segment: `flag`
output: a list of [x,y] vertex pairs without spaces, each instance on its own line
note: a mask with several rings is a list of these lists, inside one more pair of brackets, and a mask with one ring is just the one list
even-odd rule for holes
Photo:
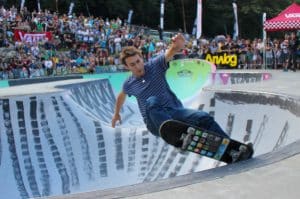
[[239,35],[238,20],[237,9],[237,5],[234,1],[232,4],[233,5],[234,17],[234,25],[233,36],[233,40],[237,40]]
[[202,33],[202,0],[197,0],[197,31],[196,38],[199,39],[201,37]]
[[127,20],[128,24],[131,24],[132,17],[133,11],[134,10],[130,9],[128,15],[128,19]]
[[197,29],[197,18],[195,18],[195,19],[192,31],[192,35],[195,36],[196,36],[197,31],[196,33]]
[[73,10],[74,6],[74,2],[71,2],[69,7],[68,16],[72,15]]
[[[265,30],[263,27],[263,41],[267,41],[266,40],[267,35]],[[266,20],[266,13],[263,13],[262,21],[264,21],[262,23],[264,24]]]
[[[267,35],[266,31],[263,27],[263,41],[264,45],[263,52],[263,65],[266,70],[266,47],[265,43],[266,45]],[[263,13],[262,19],[262,23],[264,24],[266,20],[266,13]]]
[[25,2],[25,0],[23,0],[21,1],[20,10],[23,10]]
[[160,15],[160,27],[162,31],[164,28],[164,1],[166,0],[161,0]]
[[41,12],[40,1],[40,0],[37,1],[38,10],[39,14]]

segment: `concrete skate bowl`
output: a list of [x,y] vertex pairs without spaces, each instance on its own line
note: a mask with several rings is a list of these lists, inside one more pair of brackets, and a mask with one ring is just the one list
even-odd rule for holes
[[[1,198],[22,198],[49,197],[66,198],[70,197],[81,198],[90,196],[90,198],[115,198],[141,194],[175,187],[199,181],[226,175],[224,171],[233,166],[237,167],[242,164],[244,169],[249,167],[253,162],[225,166],[221,163],[192,153],[180,153],[160,139],[153,136],[148,132],[143,124],[134,100],[127,100],[122,112],[123,124],[114,129],[109,126],[113,112],[116,94],[111,82],[107,79],[102,79],[86,82],[59,86],[59,90],[49,93],[7,96],[0,99],[0,136],[1,140],[0,151],[0,192]],[[299,100],[292,97],[273,94],[244,92],[240,91],[225,91],[199,87],[197,92],[183,99],[186,106],[203,110],[209,112],[234,139],[254,142],[256,159],[260,159],[261,155],[288,146],[299,139],[296,131],[299,126]],[[214,73],[206,68],[207,74],[204,83],[200,86],[211,84],[243,84],[267,80],[271,77],[269,73]],[[193,76],[188,71],[194,72],[198,70],[185,68],[183,63],[183,73],[178,70],[172,78],[183,78],[187,80]],[[195,180],[195,176],[200,177]]]

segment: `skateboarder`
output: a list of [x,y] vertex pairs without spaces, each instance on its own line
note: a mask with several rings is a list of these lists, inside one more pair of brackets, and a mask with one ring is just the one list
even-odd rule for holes
[[165,121],[171,119],[177,120],[212,131],[228,138],[228,136],[208,113],[201,111],[184,108],[181,102],[171,90],[166,79],[166,72],[169,67],[168,62],[173,59],[173,56],[178,53],[184,48],[185,40],[182,34],[178,34],[173,37],[170,45],[166,52],[151,59],[146,63],[144,63],[141,52],[133,46],[124,47],[120,55],[121,63],[133,74],[123,83],[123,89],[117,97],[114,115],[112,119],[112,127],[115,127],[117,121],[121,122],[120,110],[127,96],[135,96],[137,100],[140,112],[149,131],[155,136],[159,136],[159,126]]

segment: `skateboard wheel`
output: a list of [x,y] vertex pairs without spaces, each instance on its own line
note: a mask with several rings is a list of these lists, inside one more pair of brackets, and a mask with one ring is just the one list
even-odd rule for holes
[[242,152],[246,152],[247,151],[247,147],[243,145],[242,144],[239,148],[239,151]]

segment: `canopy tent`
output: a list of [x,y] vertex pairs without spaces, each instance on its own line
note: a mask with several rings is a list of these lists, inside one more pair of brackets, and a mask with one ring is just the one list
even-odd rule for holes
[[265,31],[271,32],[272,31],[276,31],[295,30],[300,29],[300,5],[296,3],[293,3],[284,10],[277,16],[264,22],[264,27]]

